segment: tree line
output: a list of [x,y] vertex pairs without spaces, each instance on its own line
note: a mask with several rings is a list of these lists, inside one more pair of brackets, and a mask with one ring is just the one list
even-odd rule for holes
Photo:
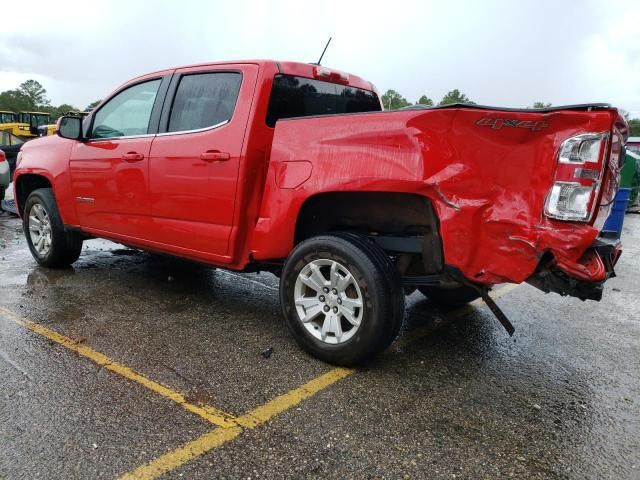
[[47,95],[47,91],[38,81],[30,79],[22,83],[15,89],[0,92],[0,111],[10,111],[14,112],[25,111],[33,111],[49,113],[54,120],[66,113],[72,111],[88,111],[95,107],[100,101],[93,102],[84,109],[68,104],[63,104],[56,106],[52,105]]
[[[395,90],[389,89],[382,95],[381,99],[385,109],[390,110],[395,110],[414,105],[434,106],[434,101],[425,95],[423,95],[413,104]],[[475,104],[465,94],[460,92],[458,89],[454,89],[445,95],[438,105],[445,105],[457,103],[464,103]]]
[[[423,95],[413,104],[395,90],[389,89],[381,97],[382,102],[386,110],[395,110],[415,105],[434,106],[434,101],[426,95]],[[475,102],[471,101],[468,96],[456,89],[447,93],[438,104],[439,106],[460,103],[475,104]],[[630,136],[640,136],[640,118],[631,118],[628,112],[621,110],[622,113],[628,121],[630,129]],[[526,107],[531,109],[549,108],[553,104],[544,102],[534,102],[532,106]]]

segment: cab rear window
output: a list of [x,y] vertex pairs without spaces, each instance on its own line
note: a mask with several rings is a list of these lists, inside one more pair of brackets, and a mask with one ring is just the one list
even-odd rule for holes
[[268,108],[266,122],[269,127],[274,127],[277,120],[285,118],[379,111],[381,110],[380,101],[374,92],[352,87],[301,77],[286,75],[276,75],[274,81]]

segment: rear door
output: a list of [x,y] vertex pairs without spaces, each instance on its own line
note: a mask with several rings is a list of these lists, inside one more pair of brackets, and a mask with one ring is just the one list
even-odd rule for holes
[[187,68],[175,71],[163,110],[159,132],[151,148],[149,166],[151,212],[158,237],[153,239],[195,255],[227,255],[229,238],[233,225],[235,197],[244,139],[259,67],[251,64],[231,65]]
[[163,100],[170,78],[160,76],[129,85],[114,95],[93,114],[86,141],[75,143],[71,152],[70,163],[71,186],[77,209],[80,225],[87,229],[130,237],[143,238],[149,226],[151,207],[148,179],[149,153],[157,128]]

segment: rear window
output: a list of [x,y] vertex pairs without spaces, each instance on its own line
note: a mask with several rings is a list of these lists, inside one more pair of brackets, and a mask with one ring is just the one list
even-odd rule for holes
[[300,77],[285,75],[275,75],[267,115],[266,122],[269,127],[274,127],[277,120],[284,118],[380,111],[381,107],[379,99],[374,92],[348,86]]

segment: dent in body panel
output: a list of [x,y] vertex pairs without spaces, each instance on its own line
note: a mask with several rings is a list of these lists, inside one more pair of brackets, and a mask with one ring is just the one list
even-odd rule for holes
[[570,136],[587,131],[603,131],[611,128],[612,111],[516,112],[512,116],[524,121],[545,121],[549,126],[543,130],[519,129],[486,129],[474,125],[478,120],[491,115],[489,110],[460,109],[387,112],[313,118],[278,122],[275,131],[269,178],[273,178],[282,162],[306,160],[313,164],[313,174],[309,180],[294,190],[285,192],[274,185],[266,187],[261,217],[266,218],[276,238],[286,238],[287,248],[274,248],[258,230],[256,250],[258,255],[283,254],[292,246],[293,223],[304,200],[317,193],[337,191],[383,191],[416,193],[430,199],[437,210],[446,263],[461,270],[467,278],[483,283],[522,282],[534,272],[541,257],[550,251],[559,262],[575,263],[598,235],[598,231],[590,225],[553,221],[542,216],[544,201],[554,178],[557,150],[561,142]]

